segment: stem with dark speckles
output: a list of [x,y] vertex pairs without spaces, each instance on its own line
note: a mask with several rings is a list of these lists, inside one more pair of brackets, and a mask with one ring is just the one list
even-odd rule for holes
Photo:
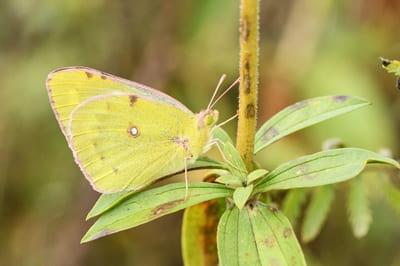
[[259,0],[241,0],[240,13],[240,80],[238,129],[236,146],[245,163],[248,170],[251,171],[253,166],[254,142],[256,126],[257,108],[258,78],[258,53],[259,31]]

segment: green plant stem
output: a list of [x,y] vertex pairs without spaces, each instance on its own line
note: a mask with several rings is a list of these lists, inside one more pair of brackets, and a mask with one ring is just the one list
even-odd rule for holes
[[254,142],[256,126],[257,108],[258,78],[258,52],[259,30],[259,0],[241,0],[240,7],[240,80],[238,129],[236,146],[245,163],[248,170],[252,170],[254,149]]

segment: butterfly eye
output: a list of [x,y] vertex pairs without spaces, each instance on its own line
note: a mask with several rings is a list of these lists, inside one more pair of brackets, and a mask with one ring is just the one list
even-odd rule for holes
[[137,127],[135,126],[134,126],[132,127],[127,131],[131,134],[129,135],[133,135],[131,136],[135,137],[139,136],[139,131]]

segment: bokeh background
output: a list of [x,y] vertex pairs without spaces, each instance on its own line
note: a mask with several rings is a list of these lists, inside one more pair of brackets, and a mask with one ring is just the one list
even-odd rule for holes
[[[181,213],[174,214],[133,229],[81,245],[80,239],[93,222],[85,222],[85,216],[99,195],[92,190],[75,164],[48,102],[45,84],[47,74],[57,68],[75,65],[89,66],[145,84],[164,91],[183,102],[195,112],[205,107],[221,74],[229,75],[224,87],[237,78],[239,53],[238,32],[239,1],[225,0],[180,1],[76,0],[59,1],[49,0],[0,0],[0,265],[181,265],[180,239]],[[259,119],[260,123],[287,105],[306,98],[332,94],[348,94],[361,96],[371,101],[373,105],[302,131],[272,146],[257,157],[268,169],[297,156],[318,151],[324,139],[339,137],[348,145],[377,151],[382,148],[392,149],[395,158],[399,157],[400,92],[395,88],[395,77],[387,73],[380,67],[379,56],[400,60],[400,0],[322,0],[285,0],[281,1],[261,0],[260,28],[260,78]],[[352,234],[346,213],[345,194],[338,188],[327,223],[317,240],[303,246],[310,265],[400,265],[400,216],[383,199],[384,195],[374,184],[375,175],[370,181],[369,192],[373,217],[369,235],[357,240]],[[217,105],[223,120],[235,114],[237,102],[237,90],[233,90]],[[234,136],[236,122],[232,122],[224,128]]]

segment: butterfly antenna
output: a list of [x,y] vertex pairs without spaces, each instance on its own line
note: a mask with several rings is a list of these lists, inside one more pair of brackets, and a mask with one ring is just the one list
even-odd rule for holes
[[226,76],[227,75],[223,74],[220,79],[216,87],[216,89],[215,89],[211,99],[208,105],[207,110],[209,110],[211,108],[212,104],[213,101],[215,97],[217,92],[221,85],[224,80],[225,80]]
[[241,78],[238,78],[217,98],[213,104],[209,105],[208,110],[214,107],[215,104],[228,92],[237,84],[239,83],[240,79]]
[[219,124],[214,126],[211,131],[212,134],[212,131],[216,128],[218,128],[224,125],[229,122],[238,117],[238,113],[236,113],[236,114],[224,121]]

